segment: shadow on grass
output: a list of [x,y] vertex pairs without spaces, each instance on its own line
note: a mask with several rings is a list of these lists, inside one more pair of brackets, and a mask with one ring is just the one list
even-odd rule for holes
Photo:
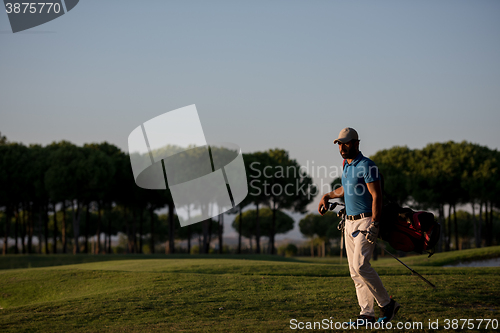
[[[500,258],[500,246],[482,247],[480,248],[436,253],[431,257],[429,259],[427,254],[420,255],[413,253],[406,254],[403,256],[398,256],[402,261],[409,265],[441,267],[442,266],[451,265],[495,258]],[[339,264],[339,257],[313,258],[302,257],[297,259],[303,262],[311,263],[334,264]],[[384,257],[380,256],[378,261],[372,260],[371,264],[376,267],[385,266],[398,266],[401,264],[388,255]],[[342,263],[347,263],[346,259],[344,258]]]
[[287,262],[302,262],[296,258],[284,257],[276,255],[269,255],[247,254],[243,255],[229,254],[212,254],[204,255],[172,254],[168,255],[164,254],[126,254],[98,255],[80,254],[76,255],[68,254],[52,254],[48,255],[10,255],[0,256],[0,270],[10,269],[29,268],[57,266],[110,261],[123,260],[161,259],[229,259],[252,260]]
[[[242,255],[232,254],[213,254],[203,255],[173,254],[169,255],[163,254],[135,254],[119,255],[115,254],[109,255],[96,255],[80,254],[76,255],[68,254],[53,254],[49,255],[10,255],[0,256],[0,270],[57,266],[110,261],[123,260],[162,259],[228,259],[251,260],[279,262],[289,262],[339,265],[339,257],[314,258],[306,257],[285,257],[276,255],[256,254],[246,254]],[[401,259],[408,265],[425,266],[438,266],[451,265],[459,263],[500,257],[500,246],[494,246],[492,247],[437,253],[432,257],[427,259],[427,255],[414,255],[407,256]],[[396,260],[381,258],[382,260],[371,262],[375,266],[399,266],[400,264]],[[343,257],[342,264],[347,264],[347,259]]]

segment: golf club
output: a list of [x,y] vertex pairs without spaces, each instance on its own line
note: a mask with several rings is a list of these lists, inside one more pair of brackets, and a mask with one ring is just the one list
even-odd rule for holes
[[[341,219],[337,227],[338,230],[341,231],[340,252],[340,265],[342,262],[343,250],[344,238],[344,234],[345,212],[345,208],[340,210],[337,214],[337,216],[341,218]],[[333,210],[338,206],[346,207],[345,206],[345,204],[337,202],[327,202],[327,206],[322,206],[321,211],[322,214],[324,214],[328,211],[332,211]]]
[[[418,273],[403,262],[394,255],[388,251],[384,248],[384,251],[391,255],[394,258],[402,264],[407,268],[413,273],[414,273],[419,277],[433,288],[436,289],[435,285],[434,285]],[[357,230],[352,233],[352,237],[356,237],[358,236],[360,232],[364,235],[366,236],[367,231],[365,230]]]
[[340,203],[336,202],[328,202],[328,206],[327,207],[323,206],[322,205],[321,212],[322,214],[326,213],[328,211],[334,210],[337,206]]

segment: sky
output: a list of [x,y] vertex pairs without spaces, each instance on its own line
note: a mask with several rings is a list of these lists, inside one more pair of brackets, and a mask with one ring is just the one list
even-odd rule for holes
[[[9,141],[44,144],[64,140],[79,144],[107,141],[126,151],[128,134],[141,123],[169,111],[195,104],[208,142],[228,141],[238,144],[244,153],[277,148],[285,149],[302,165],[341,166],[342,160],[333,142],[342,128],[349,126],[359,131],[361,151],[367,156],[396,145],[422,149],[427,143],[464,140],[497,149],[500,145],[500,1],[304,1],[175,1],[81,0],[74,9],[59,18],[23,32],[12,33],[6,12],[0,13],[0,131]],[[313,210],[318,198],[309,207]],[[293,235],[300,237],[296,228]]]

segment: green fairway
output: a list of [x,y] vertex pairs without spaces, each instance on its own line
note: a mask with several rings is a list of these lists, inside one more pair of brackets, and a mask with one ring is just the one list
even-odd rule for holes
[[[319,321],[333,317],[333,322],[341,322],[356,318],[359,310],[357,305],[354,286],[348,274],[347,264],[338,264],[338,258],[301,259],[263,256],[212,256],[208,257],[168,256],[7,256],[0,259],[0,332],[34,331],[53,332],[68,332],[215,331],[237,332],[284,331],[298,331],[290,329],[290,320],[296,318],[298,322]],[[500,247],[437,254],[428,260],[424,255],[402,259],[436,285],[437,289],[433,290],[394,259],[384,258],[374,263],[387,289],[403,306],[393,323],[422,322],[427,332],[428,322],[439,320],[439,328],[444,331],[445,319],[500,319],[500,268],[444,268],[434,265],[472,259],[500,256]],[[8,269],[12,267],[33,267]],[[398,330],[406,332],[412,329]]]

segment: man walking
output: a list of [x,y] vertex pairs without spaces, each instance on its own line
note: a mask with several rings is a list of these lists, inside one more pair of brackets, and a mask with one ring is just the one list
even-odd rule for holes
[[[362,326],[375,322],[374,305],[374,299],[380,308],[380,315],[378,322],[390,322],[401,306],[389,296],[379,276],[371,266],[369,261],[374,251],[381,221],[382,196],[380,176],[377,167],[373,161],[363,156],[359,149],[359,142],[358,133],[352,128],[344,128],[340,133],[334,144],[338,143],[340,153],[344,160],[342,179],[342,186],[323,196],[318,206],[318,210],[322,216],[327,210],[329,200],[343,197],[346,205],[345,242],[350,274],[354,282],[359,305],[361,309],[357,323]],[[357,230],[367,230],[366,237],[352,237],[352,233]]]

